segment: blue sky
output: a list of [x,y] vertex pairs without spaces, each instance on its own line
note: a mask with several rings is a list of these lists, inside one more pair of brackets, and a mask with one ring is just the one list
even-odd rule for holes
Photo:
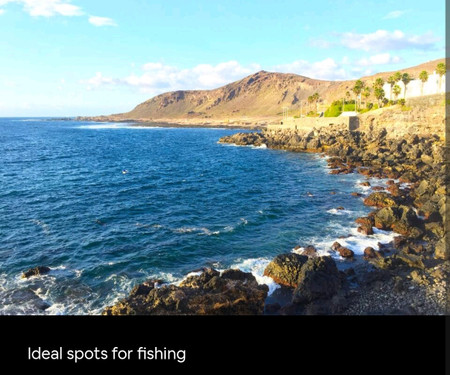
[[128,111],[141,102],[163,92],[181,89],[209,89],[218,87],[263,69],[269,71],[290,72],[318,79],[337,80],[353,79],[378,72],[398,70],[445,56],[445,2],[441,0],[418,1],[288,0],[269,1],[231,0],[224,1],[154,0],[0,0],[0,116],[63,116],[107,114]]

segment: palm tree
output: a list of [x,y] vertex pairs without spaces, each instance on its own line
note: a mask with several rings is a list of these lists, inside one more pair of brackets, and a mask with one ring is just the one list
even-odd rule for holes
[[394,84],[393,91],[393,95],[394,93],[396,100],[398,97],[398,96],[401,92],[401,88],[400,86],[396,84],[395,86]]
[[383,99],[385,96],[385,92],[383,88],[381,87],[376,87],[374,90],[374,92],[375,96],[378,101],[379,106],[381,109],[381,104]]
[[402,75],[402,73],[400,72],[396,72],[393,76],[396,84],[397,82],[401,81]]
[[392,75],[387,79],[387,83],[390,84],[390,98],[392,101],[393,87],[395,85],[396,81],[396,79],[394,75]]
[[382,78],[377,78],[374,83],[373,86],[375,88],[382,88],[385,82],[384,81]]
[[357,111],[357,99],[358,97],[361,93],[364,87],[364,83],[361,80],[357,80],[355,83],[355,85],[352,90],[355,94],[355,111]]
[[404,99],[406,99],[406,96],[407,86],[414,78],[407,73],[403,73],[402,76],[401,80],[404,84],[405,88],[404,95]]
[[308,97],[309,108],[310,108],[312,103],[313,103],[314,99],[312,94],[311,96]]
[[366,86],[363,88],[362,95],[363,96],[364,96],[366,104],[366,109],[367,107],[367,99],[370,95],[371,94],[371,90],[370,87]]
[[349,91],[346,91],[345,96],[345,98],[342,111],[345,112],[345,106],[346,104],[348,109],[349,100],[350,102],[351,95]]
[[446,64],[442,63],[438,63],[436,69],[437,74],[439,74],[439,84],[438,89],[440,94],[441,88],[442,77],[446,72]]
[[422,82],[421,91],[421,96],[423,96],[423,90],[425,82],[427,82],[429,77],[428,72],[424,70],[419,74],[419,78]]
[[316,112],[318,112],[318,102],[320,97],[319,93],[315,92],[317,93],[313,94],[313,96],[312,96],[314,101],[316,102]]

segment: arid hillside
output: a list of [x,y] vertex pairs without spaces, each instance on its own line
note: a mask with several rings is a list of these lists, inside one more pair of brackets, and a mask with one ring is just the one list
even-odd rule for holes
[[[317,92],[319,96],[319,108],[325,108],[333,101],[342,98],[348,90],[351,94],[355,81],[331,81],[317,80],[294,74],[278,73],[261,71],[243,79],[213,90],[200,90],[168,92],[152,98],[140,104],[128,113],[103,116],[93,119],[115,121],[133,120],[142,121],[171,121],[178,122],[182,121],[192,123],[198,121],[235,121],[241,119],[269,118],[282,115],[284,106],[288,108],[291,114],[299,112],[302,106],[304,112],[314,108],[315,104],[308,103],[308,97]],[[444,59],[439,59],[416,66],[399,70],[417,77],[422,70],[432,73],[439,62],[444,62]],[[387,72],[361,78],[368,86],[372,86],[373,82],[380,77],[386,79],[395,72]],[[367,100],[376,101],[375,97]]]

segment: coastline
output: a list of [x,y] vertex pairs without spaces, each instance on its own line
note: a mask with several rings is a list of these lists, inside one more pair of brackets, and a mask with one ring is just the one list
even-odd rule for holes
[[239,129],[247,129],[256,130],[265,129],[269,123],[278,123],[279,118],[275,117],[224,118],[182,118],[178,119],[174,118],[149,119],[145,118],[126,118],[122,116],[110,115],[112,116],[79,116],[74,119],[78,121],[105,122],[122,123],[130,123],[137,126],[180,128],[216,128]]
[[[295,251],[283,254],[290,257],[288,267],[283,259],[276,257],[266,269],[264,275],[276,280],[279,284],[301,275],[302,283],[296,281],[278,288],[270,297],[261,289],[256,293],[255,277],[240,271],[234,272],[232,281],[212,270],[204,270],[200,273],[189,277],[178,286],[157,287],[154,280],[136,286],[128,297],[103,312],[108,315],[123,314],[273,314],[278,315],[319,314],[366,315],[376,314],[427,315],[440,315],[448,313],[448,298],[446,281],[450,273],[443,221],[445,206],[441,205],[446,192],[442,171],[445,166],[443,144],[439,137],[410,135],[406,141],[389,137],[385,128],[369,134],[359,131],[351,132],[344,129],[326,129],[306,134],[290,131],[265,131],[258,133],[240,133],[222,138],[219,142],[247,146],[265,147],[297,152],[311,152],[326,155],[331,174],[359,173],[363,176],[389,180],[388,187],[369,187],[373,192],[365,201],[366,205],[376,208],[369,216],[357,219],[360,226],[357,231],[370,236],[375,228],[388,230],[398,235],[388,244],[380,244],[378,249],[366,248],[362,262],[353,262],[355,254],[339,244],[335,249],[348,264],[344,270],[338,270],[332,265],[323,265],[322,258],[313,246],[297,247]],[[172,299],[178,292],[184,295],[178,302],[191,298],[208,299],[208,308],[195,308],[185,309],[167,305],[168,291]],[[240,300],[247,300],[247,309],[232,309],[233,303]],[[234,295],[226,297],[217,292],[224,287],[233,291]],[[218,303],[217,299],[228,305],[227,309],[216,309],[211,305]],[[331,295],[324,290],[331,286],[335,289]],[[201,292],[201,296],[195,295],[189,287]],[[325,284],[318,287],[317,280],[325,280]],[[391,211],[395,211],[394,219],[388,218]],[[257,293],[260,300],[250,298]],[[398,160],[388,154],[399,156]],[[436,203],[427,205],[428,201]]]

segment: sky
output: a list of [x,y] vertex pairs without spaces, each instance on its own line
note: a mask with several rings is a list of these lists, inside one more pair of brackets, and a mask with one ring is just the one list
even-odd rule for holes
[[0,117],[57,116],[95,115],[127,112],[143,101],[167,91],[216,88],[261,70],[294,73],[316,79],[335,80],[354,79],[379,72],[399,70],[445,56],[445,0],[376,1],[332,0],[303,1],[299,0],[126,0],[0,0]]

